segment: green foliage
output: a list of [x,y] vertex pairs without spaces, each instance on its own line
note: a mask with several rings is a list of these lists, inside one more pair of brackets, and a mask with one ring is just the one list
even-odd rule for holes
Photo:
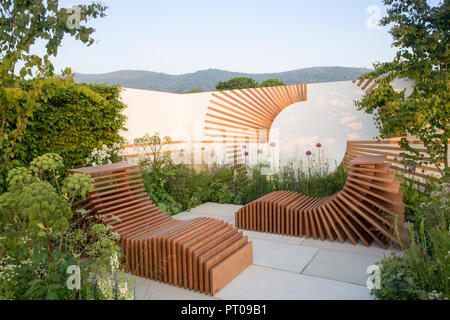
[[58,172],[64,165],[61,157],[56,154],[46,154],[34,159],[30,165],[30,169],[22,168],[11,169],[7,177],[8,191],[0,196],[0,213],[3,221],[16,223],[32,238],[46,243],[50,255],[53,254],[52,242],[54,237],[59,235],[62,231],[68,228],[68,220],[72,217],[71,203],[76,199],[84,197],[87,192],[93,189],[92,179],[88,176],[79,174],[62,180]]
[[[9,171],[7,177],[8,191],[0,196],[0,299],[133,299],[132,294],[119,263],[121,252],[118,243],[120,236],[112,231],[111,227],[95,223],[100,219],[84,210],[77,210],[71,206],[74,200],[81,199],[93,188],[93,180],[87,175],[76,173],[63,179],[57,172],[65,166],[58,154],[46,154],[33,160],[29,168],[15,168]],[[67,284],[69,275],[66,273],[69,266],[79,266],[81,287],[77,289],[70,289]],[[72,210],[76,210],[75,216]]]
[[87,179],[87,176],[81,173],[74,173],[65,178],[62,184],[61,191],[64,194],[70,199],[73,199],[79,195],[83,199],[85,199],[87,192],[92,191],[93,189],[92,181],[89,179]]
[[450,226],[449,222],[450,214],[450,196],[447,184],[436,185],[433,190],[421,203],[416,205],[415,210],[411,209],[410,217],[413,222],[410,226],[411,243],[403,252],[403,257],[393,257],[383,260],[379,263],[381,267],[381,288],[372,290],[372,294],[378,299],[422,299],[426,300],[443,299],[450,299],[449,281],[450,277]]
[[41,156],[34,158],[31,162],[29,166],[31,171],[35,173],[41,173],[45,172],[46,173],[50,172],[54,173],[59,171],[64,168],[64,164],[63,159],[59,154],[52,153],[48,153]]
[[253,88],[262,87],[283,86],[287,84],[283,81],[278,79],[268,79],[260,83],[251,78],[245,77],[237,77],[223,82],[219,82],[216,87],[216,89],[221,91],[226,90],[240,89]]
[[284,86],[287,84],[283,81],[278,79],[269,79],[264,81],[259,84],[260,87],[265,87],[280,86]]
[[[0,144],[1,151],[0,156],[0,176],[4,173],[10,161],[14,157],[16,147],[30,117],[39,105],[37,101],[43,87],[47,82],[47,77],[53,77],[54,69],[49,57],[55,56],[63,38],[67,34],[88,45],[92,44],[94,40],[91,36],[95,29],[82,25],[75,28],[69,28],[67,23],[71,14],[64,8],[58,8],[58,0],[44,1],[24,1],[0,0],[0,46],[1,50],[0,61]],[[92,18],[103,17],[106,7],[97,2],[89,5],[80,5],[81,11],[80,22],[86,22]],[[40,40],[46,49],[44,54],[40,56],[33,52],[34,44]],[[25,89],[22,84],[22,80],[34,78]],[[69,68],[62,72],[63,79],[71,72]]]
[[255,88],[259,86],[257,82],[254,79],[246,77],[237,77],[229,80],[228,81],[220,82],[216,85],[216,90],[222,91],[227,90],[240,89]]
[[251,78],[245,77],[237,77],[223,82],[219,82],[216,87],[216,90],[222,91],[227,90],[240,89],[253,88],[262,87],[283,86],[287,84],[283,81],[278,79],[268,79],[260,83]]
[[167,190],[167,186],[172,183],[172,178],[176,173],[177,168],[170,159],[170,154],[164,148],[166,145],[171,143],[171,138],[166,136],[162,140],[157,132],[151,137],[148,133],[144,137],[135,139],[134,143],[143,150],[140,160],[141,165],[145,168],[143,172],[144,182],[147,192],[149,192],[153,201],[157,204],[162,211],[169,215],[180,212],[182,208],[180,204],[171,196]]
[[[18,203],[16,210],[17,217],[21,218],[24,223],[28,220],[28,225],[29,233],[33,236],[45,238],[48,236],[51,237],[54,233],[64,230],[68,227],[68,220],[72,215],[70,203],[60,196],[52,185],[45,181],[40,181],[31,184],[24,187],[21,193],[17,193]],[[2,206],[0,206],[1,211]]]
[[416,224],[420,224],[423,218],[418,210],[418,208],[422,207],[424,203],[427,203],[433,191],[437,188],[436,183],[432,179],[428,179],[424,187],[418,188],[416,184],[412,181],[405,180],[402,175],[398,175],[398,177],[401,182],[400,188],[403,193],[403,201],[405,204],[405,219],[410,221]]
[[194,88],[189,90],[188,90],[184,93],[188,94],[193,93],[197,93],[204,92],[204,89],[200,88]]
[[383,259],[376,264],[379,265],[381,272],[381,289],[372,289],[370,294],[375,295],[377,300],[408,300],[416,298],[414,281],[410,274],[405,272],[405,268],[403,259],[393,255],[393,256]]
[[10,170],[8,173],[6,181],[10,191],[15,191],[20,189],[24,187],[25,186],[37,181],[37,178],[33,175],[31,173],[27,168],[22,167],[18,167]]
[[[110,228],[100,225],[91,223],[87,227],[68,229],[61,237],[61,245],[53,252],[53,256],[49,256],[49,251],[44,247],[38,245],[31,247],[27,240],[27,236],[19,238],[12,238],[13,230],[2,228],[2,231],[8,231],[7,236],[0,238],[3,247],[0,248],[0,299],[46,299],[59,300],[78,299],[82,300],[93,299],[133,299],[131,283],[124,278],[124,270],[120,270],[118,258],[120,254],[120,250],[117,244],[117,235],[111,232]],[[80,271],[80,288],[71,290],[66,286],[70,276],[67,272],[69,266],[78,266]]]
[[343,168],[338,168],[335,173],[329,175],[330,167],[329,162],[320,155],[320,148],[317,149],[317,153],[308,158],[308,168],[304,168],[301,161],[295,159],[281,167],[279,172],[270,176],[263,174],[264,166],[260,164],[251,168],[240,166],[204,166],[200,170],[196,170],[186,165],[173,163],[169,153],[164,151],[164,145],[172,141],[167,137],[164,142],[157,134],[152,136],[147,135],[143,138],[135,140],[144,150],[143,154],[140,159],[143,167],[142,172],[145,187],[151,198],[164,213],[171,215],[181,211],[190,209],[208,201],[230,204],[245,204],[275,190],[288,190],[297,191],[313,197],[323,197],[331,195],[341,190],[345,183],[347,174]]
[[[374,116],[382,138],[408,134],[422,141],[427,154],[416,152],[405,138],[398,143],[409,152],[402,153],[406,163],[412,163],[416,165],[434,165],[444,178],[440,181],[448,181],[449,175],[448,143],[450,136],[448,121],[450,117],[450,81],[448,69],[449,57],[449,23],[450,5],[448,1],[443,1],[433,8],[425,0],[384,0],[387,7],[387,16],[380,21],[383,26],[392,25],[390,32],[394,40],[393,45],[398,48],[396,56],[392,62],[374,64],[374,71],[363,75],[361,79],[375,79],[379,86],[356,103],[357,107]],[[450,274],[449,195],[448,185],[433,185],[435,180],[429,179],[428,185],[419,189],[403,180],[402,189],[404,193],[405,217],[411,222],[410,231],[411,243],[404,250],[404,256],[381,261],[382,273],[382,288],[371,292],[379,299],[449,299],[450,295],[448,282]],[[390,85],[395,78],[407,78],[412,86],[412,92],[407,97],[406,90],[397,93]]]
[[170,153],[165,150],[164,151],[164,147],[172,142],[172,140],[168,135],[161,139],[158,133],[156,131],[152,137],[148,134],[144,135],[144,137],[135,139],[134,143],[137,147],[142,149],[143,153],[140,159],[141,165],[148,165],[152,168],[156,170],[160,169],[165,163],[170,162]]
[[[393,45],[399,49],[393,62],[374,64],[374,71],[363,75],[360,79],[377,79],[378,87],[363,97],[361,101],[355,102],[359,109],[373,114],[380,132],[380,138],[396,136],[407,133],[422,140],[427,151],[427,157],[413,149],[406,139],[402,139],[398,144],[408,150],[404,155],[407,160],[419,164],[434,164],[443,176],[449,176],[448,144],[450,136],[450,130],[448,121],[450,117],[450,80],[448,66],[450,59],[448,47],[450,31],[448,23],[449,19],[450,5],[447,0],[434,7],[430,7],[425,0],[384,0],[387,7],[387,16],[380,21],[383,26],[392,25],[390,32],[394,40]],[[411,95],[407,96],[405,91],[395,92],[390,83],[396,78],[408,78],[413,88]]]
[[29,120],[20,142],[17,146],[16,158],[27,164],[33,158],[47,152],[52,152],[60,154],[69,166],[80,166],[86,157],[90,156],[93,150],[103,146],[115,148],[124,141],[118,132],[125,130],[124,126],[126,118],[122,113],[126,106],[120,100],[120,87],[103,85],[84,85],[76,84],[71,80],[63,84],[57,81],[44,87],[38,100],[39,106],[34,110],[33,115]]

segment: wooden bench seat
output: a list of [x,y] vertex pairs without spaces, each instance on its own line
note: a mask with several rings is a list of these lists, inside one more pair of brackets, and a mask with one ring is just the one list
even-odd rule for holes
[[336,194],[325,198],[312,198],[293,191],[276,191],[266,195],[240,208],[235,214],[235,223],[238,228],[255,231],[310,238],[335,241],[337,238],[341,243],[349,239],[354,245],[360,240],[368,246],[374,241],[386,249],[391,241],[405,246],[407,237],[404,227],[404,204],[402,200],[403,194],[399,189],[400,183],[394,179],[395,173],[389,170],[390,166],[385,160],[385,156],[365,156],[356,158],[350,162],[349,177],[343,190]]
[[252,243],[235,227],[218,219],[208,218],[197,218],[189,220],[178,220],[165,215],[150,199],[145,190],[138,165],[119,163],[115,164],[67,170],[70,173],[83,173],[91,176],[94,180],[94,190],[88,194],[87,201],[82,206],[100,217],[99,221],[108,225],[121,236],[121,246],[123,250],[126,271],[142,277],[148,278],[208,294],[214,295],[252,263]]

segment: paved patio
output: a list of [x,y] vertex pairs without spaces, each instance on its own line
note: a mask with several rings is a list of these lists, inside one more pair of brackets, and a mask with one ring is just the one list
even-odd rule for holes
[[[385,255],[389,255],[393,252],[401,254],[399,248],[392,248],[385,250],[375,243],[368,247],[361,243],[357,244],[334,242],[292,237],[247,231],[243,230],[244,234],[248,236],[254,247],[253,264],[231,282],[214,297],[183,289],[140,277],[136,277],[136,287],[135,291],[137,299],[231,299],[236,300],[257,299],[372,299],[370,291],[366,286],[366,281],[369,276],[366,272],[368,266],[373,264]],[[206,203],[187,212],[183,212],[173,217],[180,219],[189,219],[197,217],[208,217],[219,218],[234,225],[234,213],[242,206],[213,203]]]

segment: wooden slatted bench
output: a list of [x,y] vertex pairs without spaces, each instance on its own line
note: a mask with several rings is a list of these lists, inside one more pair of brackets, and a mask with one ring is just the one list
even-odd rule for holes
[[404,204],[402,200],[403,194],[399,189],[400,183],[395,180],[395,173],[389,170],[391,164],[385,163],[385,156],[369,156],[356,158],[350,162],[349,177],[342,191],[334,195],[324,198],[313,198],[291,191],[276,191],[266,195],[240,208],[235,214],[235,223],[238,228],[255,231],[310,238],[335,241],[337,238],[341,243],[348,239],[354,244],[360,240],[368,246],[374,240],[386,249],[391,241],[399,244],[406,245],[407,235],[404,228]]
[[208,218],[197,218],[189,220],[178,220],[165,215],[150,199],[145,190],[139,166],[125,163],[114,164],[68,170],[68,173],[83,173],[91,176],[94,180],[94,190],[89,193],[84,208],[90,209],[91,213],[102,217],[101,222],[110,225],[121,237],[121,245],[124,252],[126,271],[137,275],[208,294],[214,295],[252,263],[253,244],[235,227],[218,219]]

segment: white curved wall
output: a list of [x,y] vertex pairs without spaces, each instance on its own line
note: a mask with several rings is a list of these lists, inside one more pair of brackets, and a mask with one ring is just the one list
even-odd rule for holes
[[183,132],[195,133],[196,125],[201,128],[206,112],[211,93],[176,94],[154,91],[124,88],[121,94],[122,101],[128,106],[124,113],[128,118],[126,124],[128,131],[121,133],[130,144],[135,139],[143,136],[147,133],[152,135],[157,131],[161,137],[166,136],[170,136],[175,140],[177,135]]
[[306,150],[314,151],[316,143],[322,143],[322,149],[331,161],[340,163],[344,155],[347,140],[364,139],[372,139],[377,136],[378,132],[371,115],[358,111],[354,104],[354,100],[360,99],[364,92],[351,81],[308,84],[308,100],[303,102],[292,105],[279,114],[272,126],[272,131],[279,130],[280,155],[281,160],[295,156],[304,157]]
[[[307,150],[315,150],[315,143],[320,142],[329,160],[340,163],[344,154],[347,140],[372,139],[379,134],[371,115],[357,110],[354,104],[354,100],[359,100],[365,92],[355,83],[351,81],[308,84],[307,101],[294,104],[282,111],[275,120],[271,129],[271,137],[279,136],[277,147],[281,160],[289,158],[295,155],[303,157]],[[152,134],[158,132],[161,137],[168,135],[174,140],[197,141],[210,139],[204,136],[204,122],[212,92],[187,94],[179,94],[124,88],[121,94],[122,101],[129,107],[124,111],[128,119],[126,125],[128,129],[123,135],[129,143],[147,133]],[[393,86],[399,90],[406,87],[406,81],[396,81]],[[203,145],[208,150],[214,146],[208,145]]]

